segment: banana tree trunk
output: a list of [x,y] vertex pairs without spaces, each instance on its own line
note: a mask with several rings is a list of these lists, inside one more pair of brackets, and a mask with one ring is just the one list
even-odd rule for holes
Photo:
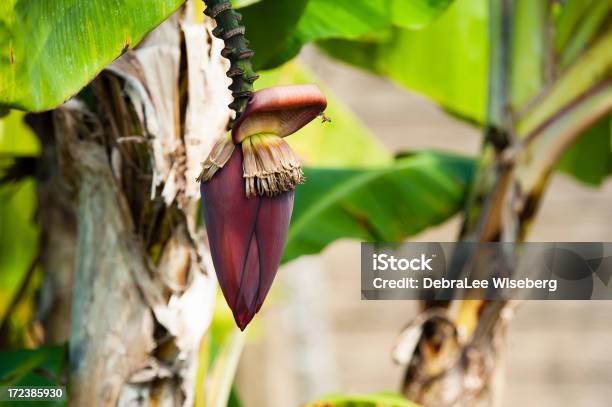
[[[507,306],[505,302],[455,300],[448,303],[433,302],[426,304],[424,313],[405,329],[395,350],[396,361],[407,366],[403,388],[404,393],[408,398],[426,406],[481,407],[499,406],[503,375],[502,364],[505,326],[501,311]],[[489,88],[487,114],[487,124],[483,136],[483,145],[477,174],[464,213],[464,223],[459,237],[460,241],[516,241],[519,222],[515,213],[506,213],[506,203],[512,201],[507,194],[512,184],[512,166],[507,164],[505,159],[506,149],[514,143],[514,124],[510,110],[511,46],[514,0],[489,0]],[[448,273],[453,276],[461,276],[463,265],[469,263],[471,259],[452,263],[455,267]]]
[[152,32],[136,49],[127,51],[99,75],[86,89],[55,111],[30,116],[29,121],[43,141],[43,158],[39,174],[40,215],[43,227],[41,261],[46,271],[41,310],[46,342],[69,340],[70,380],[70,404],[79,406],[152,405],[169,406],[193,406],[198,355],[201,340],[211,321],[216,288],[216,282],[204,231],[199,222],[199,186],[196,181],[202,160],[207,156],[214,140],[224,132],[230,116],[227,106],[231,100],[226,73],[228,62],[219,55],[224,44],[212,35],[210,22],[197,23],[190,3]]
[[[590,44],[590,48],[563,73],[554,78],[549,37],[548,3],[513,0],[489,0],[490,67],[487,124],[478,172],[464,214],[464,221],[460,241],[493,242],[519,242],[523,240],[538,209],[543,192],[556,164],[563,154],[589,127],[612,112],[612,86],[604,69],[594,71],[592,67],[610,67],[612,60],[608,51],[612,31],[607,31]],[[518,302],[513,301],[455,300],[448,303],[430,303],[424,312],[403,331],[395,351],[396,360],[407,367],[403,390],[407,397],[426,406],[499,406],[501,401],[505,324]],[[544,54],[540,63],[543,91],[524,112],[513,112],[511,77],[513,67],[518,61],[512,61],[512,41],[516,6],[544,7],[538,14],[545,17],[541,25]],[[501,262],[510,267],[517,262],[518,253],[511,253]],[[471,262],[469,258],[460,262],[461,266],[449,271],[453,277],[461,277],[463,264]],[[590,80],[577,82],[575,76],[584,76]],[[558,89],[570,89],[566,95]]]

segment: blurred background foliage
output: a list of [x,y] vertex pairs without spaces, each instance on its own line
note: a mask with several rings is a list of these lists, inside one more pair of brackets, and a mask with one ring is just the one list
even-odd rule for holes
[[380,392],[366,395],[334,394],[324,396],[319,400],[308,404],[304,407],[325,407],[329,406],[336,407],[376,407],[380,406],[401,407],[418,407],[418,405],[407,400],[401,395],[391,392]]
[[[325,86],[320,85],[327,96],[328,104],[326,115],[330,117],[333,122],[320,125],[307,126],[287,140],[299,155],[302,160],[311,166],[324,167],[378,167],[391,164],[394,156],[369,131],[352,112],[341,103]],[[297,61],[293,61],[275,69],[263,71],[260,78],[255,84],[256,90],[276,85],[284,85],[298,83],[321,83],[320,79],[313,74],[302,64]]]
[[[293,58],[310,42],[333,58],[390,79],[437,102],[444,110],[479,127],[486,124],[489,61],[487,0],[234,0],[244,18],[251,46],[256,52],[254,63],[262,72],[257,88],[280,84],[321,81]],[[382,146],[347,108],[326,89],[333,124],[310,126],[288,140],[307,164],[308,183],[298,189],[295,210],[284,261],[320,251],[333,240],[344,237],[366,240],[401,240],[449,218],[460,209],[473,174],[473,159],[437,152],[413,152],[396,157]],[[5,177],[17,159],[37,156],[40,145],[23,121],[24,113],[16,110],[37,111],[55,108],[76,93],[110,62],[141,39],[182,4],[182,0],[121,0],[117,2],[64,0],[11,0],[0,3],[0,129],[0,177]],[[511,105],[518,121],[538,123],[529,113],[544,92],[555,92],[554,78],[570,78],[559,89],[560,100],[610,75],[610,55],[593,64],[588,49],[598,40],[603,50],[612,37],[609,27],[612,0],[579,0],[549,1],[516,0],[513,30]],[[36,313],[36,294],[42,271],[35,266],[39,232],[36,225],[36,184],[31,178],[15,181],[5,180],[0,187],[0,329],[3,346],[33,346],[35,333],[30,325]],[[612,128],[609,116],[595,124],[562,158],[558,168],[583,182],[598,186],[612,171]],[[42,348],[36,351],[0,354],[0,382],[5,383],[31,379],[30,374],[39,368],[57,374],[63,355],[63,348]],[[203,347],[200,377],[222,367],[215,365],[219,355],[230,356],[233,321],[219,300],[218,312]],[[409,406],[405,401],[391,401],[385,394],[359,398],[352,404],[343,396],[328,397],[326,405],[382,405]],[[240,405],[234,390],[227,393],[231,405]],[[554,38],[550,39],[549,24],[554,26]],[[202,404],[210,396],[197,394]],[[198,12],[203,10],[202,2],[195,2]]]
[[[50,386],[62,382],[62,376],[66,355],[64,346],[47,346],[34,349],[25,349],[14,351],[0,351],[0,359],[2,362],[0,365],[0,384],[7,386]],[[53,403],[43,402],[47,406],[64,405],[64,402]]]
[[14,344],[22,344],[26,342],[25,330],[35,311],[33,299],[41,278],[37,276],[35,261],[37,253],[39,232],[36,223],[35,214],[37,205],[36,186],[32,178],[12,182],[6,170],[19,158],[35,156],[39,153],[40,146],[36,137],[23,121],[24,113],[12,110],[0,120],[0,179],[6,178],[6,182],[0,182],[0,332],[3,345]]

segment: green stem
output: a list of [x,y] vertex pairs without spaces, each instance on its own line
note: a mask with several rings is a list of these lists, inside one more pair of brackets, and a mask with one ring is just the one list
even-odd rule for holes
[[464,240],[488,240],[492,238],[484,233],[499,218],[498,207],[499,198],[495,191],[502,190],[505,179],[506,166],[501,156],[503,152],[514,140],[514,125],[510,107],[510,81],[512,70],[511,58],[512,42],[512,31],[514,12],[514,0],[489,0],[490,17],[489,22],[490,51],[489,86],[487,113],[487,123],[484,134],[484,141],[476,177],[469,196],[460,238]]
[[242,114],[253,94],[253,83],[259,76],[255,73],[251,61],[254,52],[248,48],[248,41],[245,37],[245,28],[241,23],[242,16],[232,8],[229,0],[204,0],[206,7],[205,14],[216,21],[217,26],[213,31],[214,36],[224,41],[225,47],[221,52],[224,57],[230,60],[230,68],[226,75],[232,79],[232,83],[229,88],[232,92],[233,100],[229,107],[236,112],[236,120]]
[[[513,67],[512,54],[515,0],[489,0],[489,37],[490,47],[489,90],[487,110],[487,124],[485,129],[483,148],[480,159],[478,171],[465,212],[465,217],[460,236],[460,241],[487,241],[514,240],[515,219],[504,219],[505,204],[511,179],[512,169],[510,163],[506,163],[505,154],[516,142],[510,99],[510,87]],[[453,300],[449,306],[449,316],[460,330],[471,340],[475,329],[479,330],[481,337],[489,339],[494,325],[505,302],[499,301],[490,311],[485,311],[492,303],[487,301]],[[465,265],[474,259],[475,251],[463,258],[457,257],[452,260],[450,275],[454,277],[460,277]],[[505,237],[502,232],[507,229],[511,230]],[[489,317],[481,320],[481,312]],[[478,321],[475,325],[471,321]]]
[[589,128],[599,120],[612,112],[612,81],[607,81],[597,85],[562,110],[536,132],[526,137],[518,155],[516,170],[516,177],[521,193],[525,200],[531,202],[531,208],[536,196],[540,196],[550,173],[563,153]]
[[490,22],[489,26],[490,48],[490,65],[487,122],[488,129],[487,136],[489,142],[499,149],[506,147],[509,143],[512,130],[512,123],[510,111],[510,88],[511,70],[513,13],[514,0],[490,0]]
[[214,407],[223,407],[227,406],[232,386],[240,358],[244,345],[246,334],[235,328],[231,335],[221,349],[210,375],[210,387],[207,393],[207,406]]
[[522,116],[518,118],[517,129],[518,137],[523,138],[532,133],[564,107],[594,86],[609,77],[612,67],[612,29],[608,29],[602,36],[598,38],[592,46],[586,51],[558,78],[554,85],[536,98],[533,103]]
[[610,16],[612,9],[612,0],[603,0],[594,3],[588,10],[578,27],[576,27],[574,35],[568,40],[567,45],[560,56],[560,69],[562,70],[569,66],[592,41],[602,26]]

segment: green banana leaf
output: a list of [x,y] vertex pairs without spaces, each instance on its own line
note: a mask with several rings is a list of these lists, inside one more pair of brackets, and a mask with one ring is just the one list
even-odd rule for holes
[[245,7],[261,1],[262,0],[232,0],[231,2],[233,6],[233,7],[238,8]]
[[[395,28],[386,39],[373,39],[369,37],[345,38],[319,41],[319,45],[331,56],[359,67],[390,78],[408,89],[422,93],[452,112],[469,120],[481,123],[485,122],[488,74],[488,0],[457,0],[449,6],[447,11],[430,24],[419,31]],[[547,24],[550,12],[547,2],[527,0],[516,0],[513,21],[512,73],[510,88],[514,108],[518,112],[542,90],[547,36]],[[601,7],[594,8],[576,4],[579,0],[569,2],[557,12],[556,28],[559,33],[554,39],[558,43],[576,42],[575,49],[584,49],[598,33],[596,28],[603,24],[601,16],[605,16],[612,6],[612,0],[601,0]],[[591,29],[583,33],[584,27],[577,23],[576,13],[589,21],[593,20]],[[559,54],[563,53],[563,48],[555,50]]]
[[4,319],[7,308],[22,284],[35,257],[38,246],[38,228],[35,224],[36,194],[35,185],[31,179],[14,184],[0,186],[0,322]]
[[392,392],[380,392],[367,395],[356,395],[336,394],[325,396],[319,400],[310,404],[308,404],[304,407],[317,407],[321,406],[330,407],[418,407],[418,405],[407,400],[402,395]]
[[567,0],[564,7],[559,11],[556,19],[555,20],[555,37],[554,44],[556,52],[559,53],[567,46],[581,20],[583,20],[588,11],[597,0]]
[[558,169],[572,176],[583,183],[594,186],[599,186],[612,172],[612,118],[609,116],[599,122],[581,136],[577,141],[562,157],[558,165]]
[[5,156],[34,156],[39,154],[40,150],[40,145],[39,141],[30,128],[25,124],[24,119],[25,113],[11,109],[8,114],[0,119],[0,157]]
[[[390,78],[409,89],[425,94],[447,110],[470,121],[484,124],[486,111],[488,63],[487,25],[488,13],[486,0],[456,0],[446,13],[419,32],[396,28],[387,40],[372,41],[369,37],[355,40],[325,40],[318,43],[329,55],[359,67]],[[551,11],[555,25],[554,49],[557,59],[568,60],[562,68],[579,56],[593,41],[600,32],[612,7],[612,1],[570,0],[551,9],[546,1],[516,0],[513,29],[512,68],[510,86],[511,102],[515,111],[521,111],[543,91],[546,57],[547,26]],[[599,184],[608,175],[612,154],[610,147],[610,129],[601,124],[588,132],[566,153],[559,166],[561,170],[588,184]]]
[[554,48],[559,67],[559,71],[565,69],[579,54],[583,52],[592,40],[609,21],[612,10],[612,0],[568,0],[559,12],[555,22],[555,34]]
[[276,53],[280,52],[287,37],[290,36],[303,13],[309,0],[262,0],[239,10],[243,18],[243,23],[246,28],[246,35],[250,43],[250,48],[256,51],[253,59],[253,63],[256,69],[263,67]]
[[[33,349],[24,349],[4,351],[0,351],[0,386],[4,386],[9,387],[14,386],[43,387],[58,386],[62,383],[66,382],[65,372],[66,366],[66,350],[64,346],[50,346]],[[37,405],[48,407],[64,407],[68,405],[67,396],[65,393],[63,399],[41,401],[35,402],[24,402],[13,404],[26,406]]]
[[[547,29],[549,6],[547,2],[527,0],[518,0],[514,3],[516,8],[514,29],[513,70],[511,90],[513,105],[516,111],[520,110],[542,91],[544,84],[544,67],[546,56]],[[552,10],[555,26],[554,51],[557,62],[557,72],[562,72],[578,58],[596,38],[612,12],[612,0],[568,0],[557,10]],[[609,115],[587,130],[565,153],[557,165],[557,169],[588,185],[598,186],[612,173],[612,129]]]
[[395,26],[406,27],[412,29],[420,29],[428,24],[446,10],[452,0],[309,0],[304,12],[291,36],[287,38],[282,49],[264,63],[260,62],[257,67],[264,68],[272,68],[278,66],[296,56],[304,44],[328,38],[357,39],[366,36],[370,38],[387,38],[391,28]]
[[358,41],[336,40],[321,41],[319,45],[331,56],[375,73],[389,77],[403,86],[426,95],[447,109],[459,115],[480,123],[484,121],[486,106],[488,60],[487,29],[487,0],[457,0],[437,19],[423,29],[416,31],[406,29],[394,28],[391,37],[384,41],[372,41],[368,38]]
[[65,367],[65,346],[50,346],[33,349],[25,349],[0,351],[0,386],[18,385],[25,386],[47,386],[58,385],[62,379],[62,375]]
[[159,24],[181,5],[184,0],[86,0],[3,0],[0,5],[0,104],[31,111],[41,111],[57,106],[76,93],[84,86],[102,69],[125,50],[137,44],[145,35]]
[[[21,285],[36,254],[38,246],[38,229],[35,224],[36,196],[36,189],[33,180],[27,180],[14,184],[0,185],[0,322],[4,319],[6,310]],[[40,149],[39,142],[23,121],[23,112],[12,111],[0,120],[0,179],[3,175],[3,169],[12,163],[12,157],[37,155]]]
[[[57,106],[79,91],[104,67],[128,48],[132,47],[180,6],[185,0],[119,0],[112,2],[101,0],[82,1],[72,0],[6,0],[0,4],[0,44],[7,45],[0,48],[0,104],[30,111],[41,111]],[[295,55],[304,43],[324,37],[352,37],[386,29],[393,23],[414,28],[424,25],[444,10],[451,0],[411,0],[406,2],[397,0],[340,0],[332,2],[324,0],[264,0],[238,2],[256,55],[254,60],[256,67],[273,66],[269,61],[275,60],[277,65]]]
[[430,23],[447,9],[454,0],[438,0],[434,1],[428,0],[414,0],[410,1],[402,0],[391,0],[390,6],[392,23],[399,27],[413,29],[422,29]]
[[396,242],[416,234],[428,227],[438,224],[452,216],[462,207],[468,186],[473,175],[473,160],[465,157],[437,152],[421,152],[398,158],[391,166],[375,169],[336,169],[306,168],[305,172],[307,180],[305,184],[296,189],[295,205],[283,260],[288,261],[302,255],[317,253],[336,239],[349,238],[365,241]]
[[510,86],[510,96],[513,108],[518,112],[527,103],[540,92],[544,83],[544,77],[546,57],[546,48],[549,6],[548,2],[528,0],[516,0],[515,7],[513,36],[511,81]]

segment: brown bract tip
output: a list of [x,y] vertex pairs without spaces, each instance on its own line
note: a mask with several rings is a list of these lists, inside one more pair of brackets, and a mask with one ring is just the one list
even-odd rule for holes
[[304,183],[304,178],[300,163],[288,144],[280,137],[270,134],[261,134],[246,138],[242,143],[243,159],[243,175],[245,180],[246,196],[274,196],[292,190],[299,184]]
[[307,84],[303,85],[295,85],[277,86],[256,91],[245,110],[233,126],[232,135],[235,144],[239,144],[247,137],[261,133],[274,134],[280,137],[285,137],[295,132],[310,122],[326,109],[327,102],[325,97],[317,85]]
[[233,153],[235,146],[229,133],[217,140],[206,160],[202,164],[202,170],[197,180],[199,182],[207,182],[212,178],[219,169],[223,168]]

